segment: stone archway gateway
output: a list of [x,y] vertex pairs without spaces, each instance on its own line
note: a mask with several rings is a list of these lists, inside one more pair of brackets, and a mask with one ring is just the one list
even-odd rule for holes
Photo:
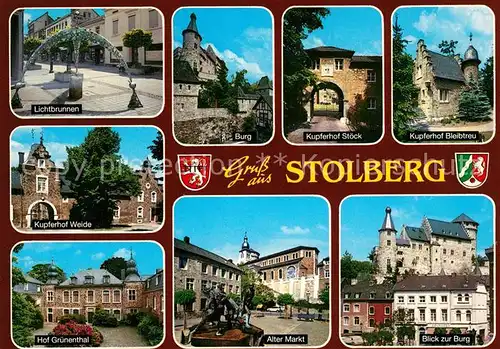
[[31,227],[31,222],[34,220],[48,220],[53,221],[58,219],[57,209],[52,203],[46,200],[39,200],[32,203],[28,208],[26,217],[27,227]]
[[309,106],[309,122],[315,115],[328,116],[340,119],[345,116],[345,100],[344,93],[338,85],[332,82],[326,81],[321,81],[314,86],[313,86],[310,97]]

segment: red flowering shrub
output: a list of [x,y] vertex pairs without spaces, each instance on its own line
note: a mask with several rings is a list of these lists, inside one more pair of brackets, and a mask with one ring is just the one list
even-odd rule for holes
[[99,347],[103,340],[103,336],[98,329],[86,324],[80,324],[76,322],[71,320],[63,324],[58,324],[52,331],[49,335],[58,336],[88,336],[91,338],[89,346],[94,347]]

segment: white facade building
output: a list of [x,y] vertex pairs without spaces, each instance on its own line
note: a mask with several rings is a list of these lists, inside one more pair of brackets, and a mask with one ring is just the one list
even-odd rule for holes
[[[129,8],[125,9],[105,9],[105,24],[104,35],[122,54],[127,63],[132,63],[132,49],[123,46],[123,35],[130,30],[137,28],[152,32],[152,37],[153,43],[146,51],[142,46],[138,51],[138,60],[141,65],[163,67],[163,18],[160,12],[153,8]],[[112,57],[110,52],[106,52],[105,59],[105,64],[117,64],[118,60],[114,57]]]
[[486,287],[487,279],[481,276],[471,275],[441,275],[427,276],[411,275],[396,284],[394,288],[394,302],[393,307],[394,311],[401,309],[407,310],[409,317],[414,319],[417,345],[419,340],[419,334],[433,334],[436,328],[444,328],[448,330],[458,328],[464,333],[473,330],[485,340],[490,330],[488,320],[488,293]]

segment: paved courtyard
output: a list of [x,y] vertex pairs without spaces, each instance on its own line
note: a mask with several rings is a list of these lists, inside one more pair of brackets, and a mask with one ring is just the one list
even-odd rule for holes
[[[24,107],[13,111],[20,116],[31,116],[31,104],[82,104],[83,114],[79,115],[57,115],[57,117],[66,116],[78,117],[87,116],[100,116],[105,117],[124,116],[151,117],[157,115],[161,111],[163,103],[163,80],[160,72],[153,75],[132,75],[133,82],[137,84],[136,90],[143,107],[132,110],[127,109],[132,90],[128,86],[128,76],[124,73],[119,73],[117,67],[98,66],[82,63],[78,71],[84,75],[83,88],[83,97],[76,101],[68,101],[68,94],[69,83],[54,81],[54,74],[49,72],[49,63],[37,63],[42,69],[27,71],[25,77],[26,86],[18,91]],[[54,72],[63,72],[67,69],[65,64],[54,64]],[[42,115],[32,115],[38,117],[51,116],[48,114]]]
[[[103,334],[104,340],[100,347],[142,347],[149,346],[147,342],[137,333],[137,328],[128,326],[121,326],[112,328],[108,327],[98,327],[99,331]],[[45,323],[44,328],[36,330],[34,334],[37,335],[45,335],[52,331],[56,324]],[[46,346],[40,345],[35,345],[34,348],[42,348]]]
[[[346,132],[350,131],[349,127],[343,122],[339,119],[333,117],[325,116],[313,116],[313,117],[310,123],[310,127],[302,127],[291,132],[287,136],[288,141],[292,143],[304,143],[304,139],[303,136],[304,132]],[[328,143],[326,142],[320,142],[323,143]]]
[[[308,342],[307,346],[314,346],[318,347],[326,344],[329,338],[330,326],[329,322],[323,321],[300,321],[296,318],[288,319],[280,319],[277,315],[266,315],[263,317],[251,317],[251,324],[264,330],[264,334],[268,335],[275,334],[308,334]],[[176,325],[174,332],[175,339],[177,343],[180,343],[182,331],[182,319],[176,319],[175,323]],[[190,319],[188,322],[188,327],[199,323],[200,319]],[[287,344],[286,347],[294,347],[296,346]],[[303,345],[297,345],[297,347],[305,346]]]

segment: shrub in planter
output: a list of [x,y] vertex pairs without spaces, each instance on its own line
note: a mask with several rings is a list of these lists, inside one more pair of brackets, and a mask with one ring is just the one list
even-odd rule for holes
[[106,327],[117,327],[118,325],[118,321],[115,317],[101,309],[97,309],[95,313],[93,319],[93,325],[101,326]]
[[61,317],[58,322],[60,324],[65,324],[70,321],[73,321],[79,324],[86,324],[86,317],[80,314],[69,314]]
[[84,324],[80,324],[74,321],[70,320],[63,324],[61,323],[56,326],[49,335],[60,336],[91,336],[90,344],[84,346],[91,347],[96,347],[100,346],[103,341],[103,335],[99,332],[97,328],[93,328],[92,326]]

